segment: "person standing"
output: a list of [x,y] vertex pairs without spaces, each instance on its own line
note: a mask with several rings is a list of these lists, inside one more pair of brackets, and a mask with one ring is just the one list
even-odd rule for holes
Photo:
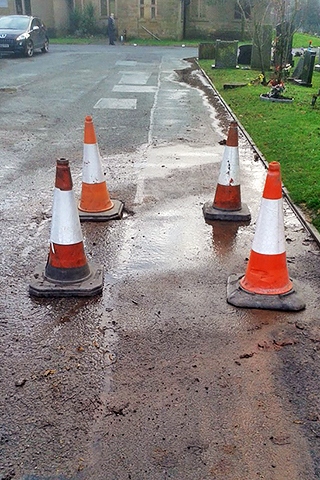
[[108,19],[107,31],[109,39],[109,44],[111,45],[115,45],[116,30],[115,25],[114,15],[112,12]]

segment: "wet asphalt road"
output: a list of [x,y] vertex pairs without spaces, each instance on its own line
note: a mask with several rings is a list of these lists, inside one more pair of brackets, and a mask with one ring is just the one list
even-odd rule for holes
[[[319,330],[319,249],[285,202],[285,230],[289,271],[308,307],[298,313],[238,309],[226,303],[226,281],[231,273],[244,272],[251,247],[266,172],[261,162],[254,161],[254,152],[240,132],[240,154],[243,201],[248,204],[253,219],[249,225],[215,223],[209,226],[203,219],[202,205],[213,196],[224,148],[219,142],[225,138],[231,117],[202,76],[183,59],[197,56],[195,49],[121,46],[52,46],[50,54],[27,59],[0,59],[0,101],[1,217],[0,260],[1,284],[1,367],[0,480],[80,480],[170,479],[189,480],[320,479]],[[45,263],[47,255],[56,157],[69,157],[76,198],[81,186],[83,123],[86,115],[92,115],[111,197],[125,201],[124,218],[106,224],[85,223],[82,228],[87,257],[105,267],[103,295],[88,299],[35,299],[28,296],[28,285],[36,265]]]

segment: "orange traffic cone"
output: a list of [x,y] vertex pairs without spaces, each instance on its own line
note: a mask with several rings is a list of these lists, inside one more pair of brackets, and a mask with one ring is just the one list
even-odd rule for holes
[[81,228],[76,204],[73,192],[69,161],[65,159],[58,159],[56,167],[56,176],[53,203],[51,232],[48,259],[44,271],[42,267],[37,268],[29,288],[29,294],[40,297],[91,296],[101,293],[103,285],[103,268],[88,264],[84,250]]
[[239,159],[238,138],[238,131],[237,122],[232,121],[230,125],[227,140],[221,165],[219,177],[213,202],[208,202],[204,204],[203,209],[204,216],[206,220],[217,220],[240,221],[250,221],[251,217],[250,213],[246,204],[241,204],[240,177]]
[[301,310],[306,306],[297,294],[289,277],[286,258],[282,196],[282,186],[279,162],[270,162],[264,189],[251,252],[245,276],[231,275],[228,280],[228,302],[234,305],[243,307],[285,310]]
[[93,123],[91,116],[86,116],[85,120],[84,133],[83,162],[81,198],[79,205],[79,214],[80,220],[103,221],[122,218],[123,202],[116,200],[111,200],[102,170],[101,159]]

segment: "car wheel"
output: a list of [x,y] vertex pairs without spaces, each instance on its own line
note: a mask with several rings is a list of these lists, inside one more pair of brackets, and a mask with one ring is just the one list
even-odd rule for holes
[[46,38],[44,45],[41,49],[42,53],[48,53],[49,49],[49,40]]
[[29,39],[26,44],[25,49],[25,56],[30,58],[31,57],[33,56],[34,52],[34,46],[32,40]]

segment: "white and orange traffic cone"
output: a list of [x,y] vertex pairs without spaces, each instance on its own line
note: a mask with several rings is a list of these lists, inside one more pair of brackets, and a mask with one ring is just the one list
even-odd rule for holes
[[80,220],[97,221],[104,221],[118,219],[122,218],[123,206],[123,202],[116,200],[111,200],[102,169],[101,159],[92,118],[91,116],[86,116],[84,130],[83,162],[82,179],[82,185],[80,202],[78,207]]
[[57,159],[56,174],[53,202],[50,245],[47,263],[44,269],[40,266],[36,269],[29,287],[30,295],[41,297],[91,296],[101,293],[103,286],[103,268],[88,263],[85,254],[81,228],[75,198],[73,192],[69,161],[65,159]]
[[241,307],[286,310],[300,310],[305,308],[305,304],[298,295],[289,276],[286,258],[282,193],[282,186],[280,170],[280,164],[276,162],[270,162],[264,189],[250,256],[245,275],[231,275],[228,280],[227,299],[230,304]]
[[205,203],[203,207],[203,213],[206,220],[248,221],[250,221],[251,217],[249,210],[246,204],[241,203],[240,174],[239,159],[238,136],[238,129],[237,122],[232,121],[230,125],[227,139],[221,165],[220,172],[213,202],[211,201]]

